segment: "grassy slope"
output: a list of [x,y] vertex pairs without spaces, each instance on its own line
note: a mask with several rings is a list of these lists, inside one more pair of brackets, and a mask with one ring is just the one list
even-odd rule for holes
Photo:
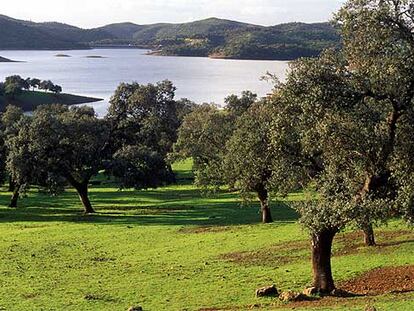
[[[258,250],[272,245],[292,241],[306,241],[306,235],[296,222],[296,214],[284,204],[273,205],[274,218],[278,220],[272,225],[258,225],[259,216],[257,206],[241,208],[236,194],[222,193],[210,198],[203,197],[190,185],[171,186],[156,190],[120,192],[106,184],[91,189],[92,201],[99,212],[96,216],[86,217],[81,215],[78,200],[73,190],[53,199],[34,191],[21,201],[23,208],[15,211],[0,206],[0,307],[10,310],[126,310],[130,305],[139,304],[146,310],[197,310],[203,307],[239,307],[244,311],[251,304],[261,304],[264,310],[283,306],[270,299],[256,299],[253,292],[257,287],[274,283],[281,289],[301,289],[310,282],[310,269],[307,247],[295,251],[299,258],[291,263],[276,265],[265,262],[260,265],[241,265],[220,259],[221,255],[233,252]],[[373,249],[362,249],[356,254],[333,258],[334,274],[338,280],[347,279],[360,272],[384,265],[402,265],[414,262],[414,241],[410,241],[393,247],[384,253]],[[374,298],[378,310],[412,310],[414,306],[414,293],[399,295],[391,295]],[[342,301],[342,306],[321,308],[317,310],[362,310],[367,302],[366,297]],[[198,233],[191,232],[192,228],[205,225],[216,226],[214,230]],[[182,177],[188,177],[188,163],[176,166]],[[279,249],[277,256],[291,256],[293,252],[288,247]],[[400,222],[394,221],[385,230],[395,230],[404,227]],[[8,193],[0,192],[0,205],[5,206],[9,197]],[[290,200],[301,199],[300,195],[291,195]]]
[[2,110],[1,107],[5,107],[7,103],[8,104],[12,104],[21,107],[25,111],[33,111],[37,106],[47,104],[54,104],[58,103],[60,104],[71,105],[87,103],[96,102],[102,100],[94,98],[67,94],[56,94],[34,91],[25,91],[14,99],[7,99],[0,95],[0,110]]

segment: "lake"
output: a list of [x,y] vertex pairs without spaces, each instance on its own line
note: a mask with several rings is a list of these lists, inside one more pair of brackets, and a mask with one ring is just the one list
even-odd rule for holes
[[[109,100],[119,83],[135,81],[142,84],[151,83],[167,79],[171,80],[177,88],[177,98],[185,97],[198,103],[211,102],[222,105],[225,97],[231,94],[239,94],[244,90],[250,90],[261,96],[266,95],[272,88],[271,84],[260,79],[267,72],[271,72],[283,80],[285,78],[289,63],[282,61],[226,60],[192,57],[166,57],[145,55],[146,50],[134,49],[95,49],[91,50],[53,51],[0,51],[0,56],[23,62],[19,63],[0,63],[0,80],[4,80],[6,76],[17,74],[23,77],[33,77],[50,80],[62,86],[65,93],[103,98],[104,101],[92,104],[99,115],[105,115]],[[56,57],[57,54],[66,54],[72,57]],[[101,56],[104,58],[87,58],[87,56]]]

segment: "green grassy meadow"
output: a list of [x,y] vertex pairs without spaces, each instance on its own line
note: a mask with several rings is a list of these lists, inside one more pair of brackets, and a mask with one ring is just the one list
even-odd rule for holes
[[[119,191],[102,177],[103,184],[90,188],[91,199],[98,214],[84,217],[78,198],[72,189],[57,197],[50,197],[33,189],[21,202],[18,210],[6,208],[10,195],[3,187],[0,198],[0,310],[126,310],[133,305],[140,305],[145,310],[245,310],[252,308],[260,310],[291,310],[292,306],[281,303],[275,299],[255,297],[255,288],[273,284],[283,290],[301,290],[311,283],[310,256],[307,235],[299,226],[296,213],[284,202],[274,203],[272,212],[275,222],[269,225],[260,224],[259,206],[255,203],[242,207],[237,193],[221,192],[209,197],[202,196],[189,181],[190,167],[188,162],[174,166],[179,174],[179,185],[144,191]],[[346,244],[356,242],[345,238],[349,233],[341,234],[334,245],[333,270],[337,282],[349,279],[363,272],[382,266],[400,266],[414,263],[414,235],[400,220],[394,220],[386,227],[378,229],[379,244],[394,241],[382,247],[368,249],[358,246],[349,251]],[[378,310],[414,310],[414,292],[371,297],[339,298],[309,306],[298,307],[294,310],[363,310],[367,304],[374,304]],[[302,198],[300,193],[289,196],[286,200],[298,200]]]

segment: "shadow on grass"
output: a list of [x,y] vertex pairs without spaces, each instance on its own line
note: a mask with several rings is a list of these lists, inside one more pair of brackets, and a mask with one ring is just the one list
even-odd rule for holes
[[[0,222],[75,222],[102,224],[152,225],[203,226],[227,226],[260,223],[260,213],[258,204],[254,203],[241,207],[238,194],[222,191],[211,197],[203,197],[198,190],[192,188],[188,189],[161,188],[156,190],[138,191],[117,191],[113,189],[95,188],[90,191],[91,201],[97,211],[95,215],[83,215],[80,203],[75,193],[69,192],[57,197],[51,197],[38,193],[33,193],[28,197],[20,200],[18,209],[0,208]],[[279,202],[272,204],[273,217],[277,223],[286,223],[296,221],[298,216],[290,207],[283,203]],[[0,204],[5,206],[10,198],[8,193],[1,192],[0,197]]]

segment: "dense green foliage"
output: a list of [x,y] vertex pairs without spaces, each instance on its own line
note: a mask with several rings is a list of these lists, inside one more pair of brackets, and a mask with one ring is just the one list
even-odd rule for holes
[[138,25],[130,23],[113,24],[94,29],[82,29],[61,23],[35,23],[13,19],[0,15],[0,49],[44,49],[85,48],[89,46],[109,46],[114,45],[127,46],[131,45],[153,49],[159,54],[166,55],[193,56],[207,56],[225,58],[248,59],[271,59],[288,60],[306,56],[316,56],[325,48],[339,45],[339,38],[333,27],[327,23],[313,24],[293,23],[267,27],[214,18],[189,23],[177,24],[164,24]]
[[177,138],[177,130],[181,124],[181,120],[187,109],[191,110],[192,104],[187,101],[178,101],[174,99],[176,89],[170,81],[165,81],[155,84],[141,85],[137,83],[128,84],[122,83],[117,89],[111,99],[109,110],[106,119],[111,129],[111,147],[115,151],[112,164],[107,168],[109,173],[118,178],[122,187],[138,189],[157,186],[161,184],[174,181],[174,175],[167,160],[167,154],[172,150],[172,146]]
[[252,192],[256,194],[261,202],[262,218],[263,223],[272,222],[272,218],[268,205],[270,187],[269,183],[272,176],[272,154],[270,150],[270,141],[266,136],[270,128],[271,116],[270,104],[264,100],[258,103],[256,94],[246,91],[240,97],[233,95],[226,98],[226,108],[222,110],[215,106],[206,104],[196,108],[185,117],[179,130],[177,142],[174,146],[173,156],[183,159],[191,157],[194,164],[193,168],[196,177],[195,181],[197,185],[205,189],[217,190],[220,186],[225,185],[241,191],[242,196],[246,199],[250,197]]
[[[77,190],[86,213],[95,213],[87,194],[91,178],[95,176],[103,169],[107,175],[116,177],[120,188],[154,188],[174,181],[171,165],[167,161],[167,155],[172,149],[172,145],[176,141],[177,131],[185,115],[190,112],[194,104],[186,99],[175,101],[175,88],[170,81],[163,81],[156,84],[140,85],[136,83],[120,85],[111,100],[108,115],[100,120],[91,106],[71,107],[56,104],[38,106],[32,116],[23,116],[22,110],[14,106],[7,106],[2,116],[1,149],[1,175],[3,176],[5,157],[7,161],[7,172],[10,177],[10,186],[13,191],[10,207],[17,207],[18,197],[33,185],[41,186],[53,194],[63,191],[68,184]],[[48,81],[43,83],[36,79],[23,80],[18,76],[13,76],[6,79],[5,85],[24,84],[47,85]]]

